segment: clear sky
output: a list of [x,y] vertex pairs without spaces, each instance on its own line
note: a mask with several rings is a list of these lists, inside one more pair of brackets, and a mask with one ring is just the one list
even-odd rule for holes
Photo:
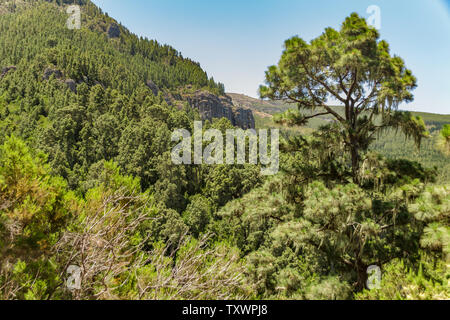
[[172,46],[186,56],[198,62],[215,80],[225,84],[227,92],[243,93],[257,98],[257,89],[264,80],[264,73],[268,66],[277,63],[281,55],[284,40],[297,34],[307,41],[320,35],[327,26],[338,28],[344,19],[353,11],[368,18],[367,8],[372,5],[377,5],[381,10],[381,36],[391,44],[391,53],[401,56],[418,79],[419,86],[415,93],[415,102],[400,107],[404,109],[445,114],[450,114],[450,0],[270,0],[94,0],[102,9],[137,35],[147,37]]

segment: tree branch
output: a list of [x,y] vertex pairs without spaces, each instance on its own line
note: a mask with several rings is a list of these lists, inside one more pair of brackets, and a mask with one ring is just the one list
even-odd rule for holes
[[303,60],[301,58],[301,63],[307,75],[315,81],[319,83],[329,92],[339,100],[344,103],[346,103],[346,100],[344,99],[332,89],[325,83],[322,81],[318,79],[308,71],[305,64]]

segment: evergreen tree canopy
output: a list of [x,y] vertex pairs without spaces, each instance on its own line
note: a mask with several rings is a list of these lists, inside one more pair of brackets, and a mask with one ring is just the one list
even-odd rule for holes
[[[361,158],[360,154],[367,150],[373,138],[381,131],[393,127],[401,130],[409,137],[413,138],[419,146],[421,139],[428,136],[423,121],[419,118],[413,118],[410,114],[396,111],[400,103],[413,101],[412,91],[417,85],[417,80],[399,56],[391,56],[388,43],[379,39],[379,32],[368,24],[364,19],[354,13],[344,20],[339,31],[327,27],[322,35],[312,40],[308,43],[297,36],[286,40],[284,51],[278,65],[270,67],[266,73],[266,86],[261,86],[260,91],[261,97],[298,103],[298,112],[290,111],[280,117],[278,122],[284,122],[290,125],[302,125],[312,118],[331,114],[340,126],[346,147],[351,155],[354,182],[360,182],[358,177]],[[335,102],[343,106],[342,108],[333,108],[330,102]],[[305,110],[310,111],[307,115],[300,113]]]

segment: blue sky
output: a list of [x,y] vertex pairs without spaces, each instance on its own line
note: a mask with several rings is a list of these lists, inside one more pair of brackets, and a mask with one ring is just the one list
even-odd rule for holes
[[367,8],[373,4],[381,8],[381,37],[390,43],[392,53],[401,56],[418,79],[419,86],[415,93],[415,102],[400,107],[404,109],[445,114],[450,114],[450,0],[309,0],[125,0],[93,0],[107,13],[135,33],[171,45],[185,56],[199,62],[209,75],[224,83],[228,92],[243,93],[257,98],[257,89],[264,80],[264,73],[268,66],[277,63],[280,57],[284,40],[294,35],[309,40],[321,34],[326,26],[338,28],[346,16],[355,11],[368,18]]

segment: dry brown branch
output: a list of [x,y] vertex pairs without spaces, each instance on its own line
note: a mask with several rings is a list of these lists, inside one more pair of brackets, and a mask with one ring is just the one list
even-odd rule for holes
[[243,266],[239,264],[239,258],[237,253],[229,252],[227,248],[214,247],[210,249],[207,244],[211,235],[207,235],[196,241],[192,241],[188,236],[184,235],[178,244],[176,249],[167,255],[170,244],[160,248],[156,248],[151,254],[148,263],[154,271],[150,277],[140,274],[138,269],[136,275],[140,299],[166,299],[170,300],[179,299],[199,300],[210,299],[226,300],[231,299],[243,299],[247,298],[246,294],[243,289]]
[[148,238],[143,239],[137,244],[131,244],[131,238],[137,231],[140,225],[149,219],[146,203],[139,205],[144,200],[137,196],[125,196],[120,191],[104,198],[101,207],[95,213],[87,213],[85,217],[79,219],[78,231],[68,231],[64,233],[54,248],[54,253],[61,260],[63,267],[60,275],[62,279],[67,278],[66,271],[70,265],[78,266],[81,270],[81,289],[72,291],[75,299],[90,299],[113,298],[113,290],[125,282],[116,283],[118,277],[128,270],[136,268],[135,263],[139,265],[143,262],[136,258]]

